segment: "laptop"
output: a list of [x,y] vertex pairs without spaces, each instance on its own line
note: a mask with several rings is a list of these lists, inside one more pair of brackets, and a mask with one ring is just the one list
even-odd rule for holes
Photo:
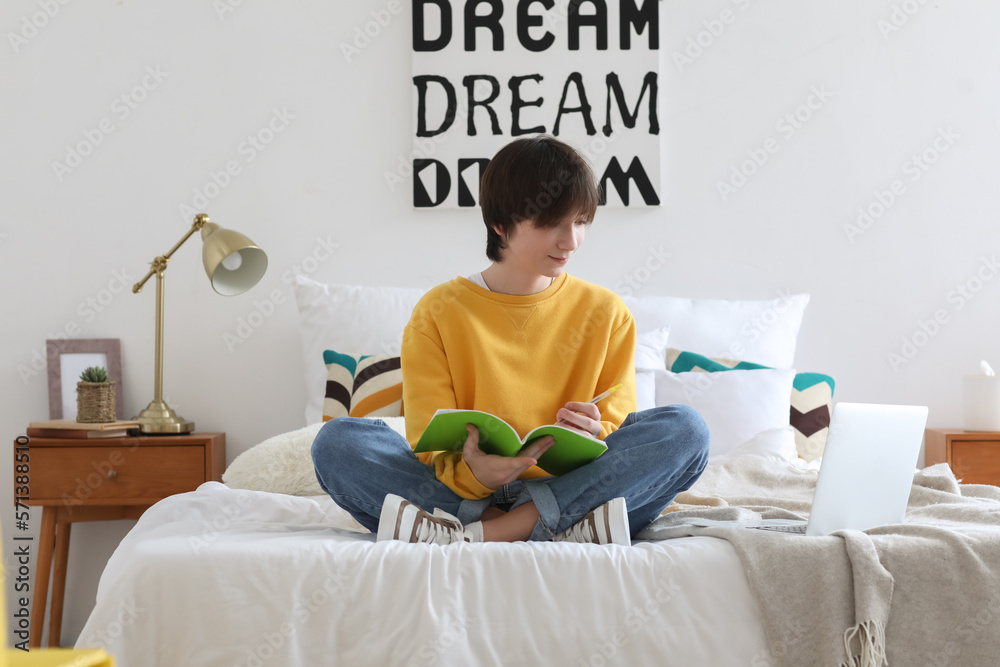
[[852,403],[838,403],[834,410],[808,522],[770,520],[752,528],[793,533],[803,533],[808,536],[827,535],[842,529],[864,530],[879,526],[903,522],[925,428],[928,411],[927,407]]

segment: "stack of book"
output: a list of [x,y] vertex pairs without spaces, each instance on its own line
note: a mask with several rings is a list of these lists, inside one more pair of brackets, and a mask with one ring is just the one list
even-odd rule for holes
[[27,437],[84,439],[120,437],[129,435],[129,431],[139,429],[139,423],[135,421],[117,421],[105,423],[84,423],[78,422],[73,419],[61,419],[29,423],[26,433]]

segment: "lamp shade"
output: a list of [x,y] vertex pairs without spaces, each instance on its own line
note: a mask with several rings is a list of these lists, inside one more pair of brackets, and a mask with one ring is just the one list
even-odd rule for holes
[[258,247],[248,237],[210,222],[204,225],[201,231],[203,243],[203,261],[205,270],[215,291],[224,296],[239,295],[252,287],[260,280],[267,268],[267,257],[265,252]]

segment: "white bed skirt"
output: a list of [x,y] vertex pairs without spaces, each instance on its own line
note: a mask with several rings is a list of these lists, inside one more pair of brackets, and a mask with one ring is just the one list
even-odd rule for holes
[[768,656],[759,614],[736,553],[727,541],[706,537],[635,543],[632,547],[542,543],[452,545],[447,547],[378,542],[328,498],[306,498],[239,490],[211,481],[193,492],[169,497],[147,511],[111,557],[99,586],[96,604],[77,645],[105,647],[123,667],[198,665],[254,667],[305,666],[555,665],[599,667],[612,664],[710,666],[766,664]]

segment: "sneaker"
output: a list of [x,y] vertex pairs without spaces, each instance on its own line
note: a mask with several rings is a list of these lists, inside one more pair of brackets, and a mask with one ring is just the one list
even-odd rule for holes
[[482,524],[478,521],[465,526],[454,516],[438,508],[431,514],[412,503],[397,495],[388,494],[384,501],[378,525],[377,541],[398,540],[413,543],[448,544],[459,542],[483,542]]
[[619,496],[596,508],[568,529],[554,536],[552,541],[560,541],[601,544],[616,544],[624,546],[631,546],[630,531],[625,499]]

